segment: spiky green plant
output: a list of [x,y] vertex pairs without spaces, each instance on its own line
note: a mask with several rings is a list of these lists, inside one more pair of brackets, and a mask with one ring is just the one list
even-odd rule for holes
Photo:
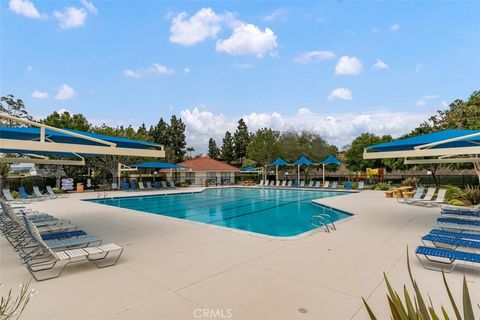
[[[438,320],[442,317],[446,320],[454,319],[449,316],[445,308],[441,306],[439,314],[435,309],[429,296],[428,299],[429,303],[427,306],[426,300],[420,291],[418,284],[414,278],[411,269],[407,247],[407,266],[410,278],[414,291],[412,300],[411,295],[405,285],[403,287],[404,302],[401,297],[392,287],[385,273],[384,277],[388,292],[387,297],[390,310],[390,317],[394,320]],[[442,275],[444,284],[455,315],[455,319],[460,320],[475,320],[472,302],[470,296],[465,276],[463,279],[463,293],[462,297],[463,303],[463,315],[461,314],[448,285],[444,272],[442,270]],[[367,311],[372,320],[377,320],[376,316],[364,298],[362,298]],[[480,305],[477,306],[480,310]]]
[[20,317],[34,292],[34,290],[29,290],[30,282],[29,282],[20,286],[21,289],[18,295],[14,296],[11,288],[6,297],[1,296],[0,301],[0,320],[4,320],[17,319]]

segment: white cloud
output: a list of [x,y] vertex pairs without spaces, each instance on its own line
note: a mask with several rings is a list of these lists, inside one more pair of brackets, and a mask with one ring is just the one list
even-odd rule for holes
[[279,21],[283,22],[287,20],[287,16],[288,10],[284,8],[279,8],[274,10],[272,10],[274,11],[270,14],[263,17],[262,21],[269,22]]
[[[268,113],[251,113],[242,116],[249,128],[253,132],[262,127],[269,127],[275,130],[285,131],[291,128],[299,130],[311,130],[320,134],[330,142],[340,147],[351,142],[353,138],[364,132],[371,132],[379,135],[388,134],[399,136],[413,129],[426,119],[429,115],[416,112],[393,112],[381,109],[362,113],[338,113],[320,114],[303,107],[292,115],[284,115],[278,112]],[[221,142],[226,131],[234,131],[239,117],[231,118],[227,117],[222,114],[216,114],[210,111],[203,111],[204,107],[182,110],[180,114],[186,125],[187,135],[187,142],[199,152],[205,152],[208,145],[208,139],[212,137]]]
[[375,27],[371,29],[371,33],[376,34],[374,33],[378,33],[380,31]]
[[343,100],[352,100],[352,91],[346,88],[336,88],[338,89],[334,89],[330,94],[329,93],[328,100],[334,100],[338,99]]
[[87,10],[91,13],[97,14],[98,12],[97,8],[92,4],[94,3],[85,0],[81,0],[81,2]]
[[422,107],[426,106],[427,103],[425,99],[421,99],[417,101],[416,104],[417,107]]
[[31,96],[34,98],[40,99],[44,99],[48,98],[48,94],[47,92],[43,92],[36,90],[33,92],[32,92]]
[[173,74],[174,70],[163,65],[156,63],[155,63],[150,66],[146,68],[140,68],[135,70],[127,69],[123,71],[123,74],[128,77],[135,78],[143,78],[149,76],[162,75],[166,75]]
[[58,110],[57,113],[61,115],[62,114],[67,112],[70,113],[66,108],[62,108]]
[[84,8],[68,7],[63,12],[55,11],[54,15],[60,22],[60,27],[63,29],[68,29],[77,28],[84,25],[88,16],[87,12]]
[[185,67],[183,71],[185,72],[183,73],[187,75],[190,74],[191,70],[187,67],[186,68]]
[[374,64],[372,68],[375,69],[379,70],[384,69],[388,69],[389,67],[386,63],[379,59],[377,59],[375,64]]
[[390,29],[392,30],[390,31],[396,31],[400,29],[400,25],[396,23],[397,24],[393,24]]
[[74,89],[68,85],[67,84],[63,84],[63,85],[59,87],[58,91],[54,98],[57,100],[66,100],[71,99],[76,96],[76,93]]
[[363,66],[360,60],[355,57],[343,56],[339,59],[335,69],[335,74],[340,75],[357,75],[361,73],[363,68]]
[[182,12],[172,18],[170,29],[171,34],[169,40],[174,43],[189,46],[205,40],[208,38],[216,39],[218,32],[222,29],[222,24],[235,25],[236,21],[232,13],[226,12],[223,14],[217,14],[210,8],[202,8],[190,18],[186,12]]
[[26,70],[30,72],[33,71],[33,67],[30,65],[29,64],[26,68]]
[[295,57],[294,62],[298,64],[307,64],[326,60],[331,59],[335,57],[335,53],[331,51],[311,51],[303,53],[302,53],[298,55]]
[[216,51],[223,52],[233,55],[238,55],[253,54],[258,57],[262,57],[269,52],[274,55],[274,49],[277,47],[276,36],[271,29],[267,28],[263,31],[253,24],[242,24],[234,29],[232,34],[229,38],[217,41],[216,46]]
[[32,2],[28,0],[10,0],[9,3],[9,9],[15,13],[26,17],[38,19],[43,19],[47,18],[46,14],[42,14],[40,13]]

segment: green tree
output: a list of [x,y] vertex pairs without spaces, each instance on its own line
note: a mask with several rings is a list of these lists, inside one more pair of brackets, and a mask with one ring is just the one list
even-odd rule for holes
[[273,130],[269,128],[264,128],[256,131],[256,132],[252,137],[251,141],[247,148],[247,152],[246,157],[254,161],[259,165],[264,167],[269,164],[277,157],[280,155],[280,147],[279,142],[280,132]]
[[59,113],[54,111],[53,113],[46,117],[42,122],[47,125],[58,128],[67,129],[77,130],[86,132],[90,131],[91,126],[87,119],[81,114],[74,114],[72,115],[68,112]]
[[210,158],[218,160],[220,157],[220,150],[217,146],[216,141],[212,138],[210,138],[208,144],[208,155]]
[[186,153],[186,137],[185,133],[186,127],[182,120],[174,115],[170,118],[170,124],[168,132],[169,136],[169,143],[168,147],[172,149],[175,161],[176,162],[182,162]]
[[164,118],[160,118],[159,122],[155,126],[151,126],[149,132],[150,130],[150,135],[155,143],[165,146],[169,146],[170,145],[169,132],[169,127],[167,123],[162,119]]
[[234,141],[234,155],[236,160],[240,162],[242,162],[246,154],[246,150],[251,138],[248,128],[246,124],[243,119],[242,117],[238,122],[237,130],[235,131],[233,139]]
[[[28,113],[22,99],[16,99],[12,94],[0,97],[0,112],[5,113],[5,114],[19,118],[23,118],[31,120],[32,118]],[[20,125],[11,120],[6,120],[0,119],[0,125],[5,126],[16,126]]]
[[228,163],[232,162],[235,158],[234,141],[232,135],[228,130],[224,135],[222,147],[221,149],[222,159]]
[[282,133],[279,138],[280,142],[281,155],[288,161],[293,162],[303,155],[307,156],[311,161],[320,161],[326,158],[330,154],[334,154],[338,153],[338,148],[335,146],[330,144],[317,133],[308,131],[303,131],[299,132],[292,129]]
[[364,149],[370,146],[377,144],[391,141],[392,139],[391,135],[377,136],[371,133],[363,133],[352,141],[351,145],[347,146],[345,154],[345,163],[348,169],[353,172],[364,171],[368,168],[376,168],[386,166],[381,159],[365,160],[363,157]]

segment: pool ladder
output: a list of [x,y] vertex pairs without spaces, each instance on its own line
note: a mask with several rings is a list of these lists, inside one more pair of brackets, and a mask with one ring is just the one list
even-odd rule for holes
[[[330,228],[333,230],[336,230],[336,227],[330,215],[326,214],[317,214],[319,215],[312,216],[310,220],[311,224],[315,227],[318,228],[325,228],[326,231],[330,233]],[[330,223],[330,227],[329,226]]]

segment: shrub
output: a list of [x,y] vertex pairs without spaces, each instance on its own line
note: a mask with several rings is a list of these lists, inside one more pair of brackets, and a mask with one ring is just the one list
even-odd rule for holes
[[465,190],[465,198],[470,201],[472,205],[475,205],[480,203],[480,187],[478,186],[468,186],[468,184]]
[[59,194],[64,192],[60,189],[58,188],[52,188],[52,190],[55,194]]
[[419,185],[420,181],[420,179],[416,177],[411,177],[404,179],[401,183],[402,186],[409,186],[415,188]]
[[379,190],[386,191],[390,189],[391,185],[387,183],[377,183],[379,184],[375,185],[374,190]]
[[444,185],[441,187],[447,190],[446,195],[446,200],[449,201],[455,199],[464,199],[465,197],[465,191],[460,188],[456,186],[450,185]]
[[463,201],[458,199],[453,199],[449,201],[449,204],[455,206],[463,206],[465,205]]
[[358,183],[356,182],[352,182],[351,185],[351,189],[357,189],[358,187]]

